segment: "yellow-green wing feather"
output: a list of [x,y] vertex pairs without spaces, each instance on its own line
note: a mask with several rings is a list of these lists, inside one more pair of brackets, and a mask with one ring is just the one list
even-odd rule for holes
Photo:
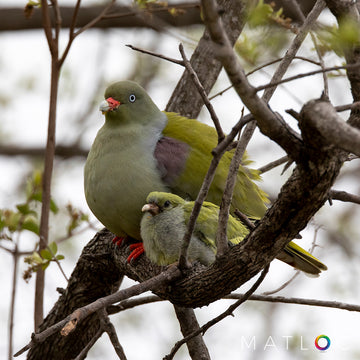
[[[163,131],[163,135],[169,137],[176,139],[190,145],[190,150],[184,170],[177,180],[172,186],[174,192],[185,198],[195,199],[200,189],[203,180],[209,167],[212,158],[211,151],[217,144],[217,135],[215,129],[207,125],[191,119],[186,118],[174,113],[166,113],[169,121]],[[252,180],[260,180],[259,174],[254,170],[241,166],[238,173],[231,210],[232,212],[237,208],[252,218],[261,218],[266,210],[265,202],[267,202],[266,194],[260,189],[256,185]],[[224,154],[218,167],[208,195],[207,200],[220,206],[233,151]],[[243,160],[244,166],[250,163],[245,156]]]

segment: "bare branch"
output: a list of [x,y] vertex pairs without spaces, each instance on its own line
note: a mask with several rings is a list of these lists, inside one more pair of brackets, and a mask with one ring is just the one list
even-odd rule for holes
[[[346,151],[360,156],[360,130],[346,123],[337,113],[333,106],[329,102],[321,100],[311,101],[305,105],[302,111],[299,125],[303,130],[306,126],[306,130],[310,134],[306,138],[310,144],[316,141],[316,142],[321,141],[323,146],[335,145],[337,147]],[[317,136],[314,135],[320,135],[321,139]],[[304,140],[306,135],[304,134]]]
[[220,122],[216,114],[214,109],[207,96],[206,92],[199,79],[190,62],[187,58],[182,44],[179,45],[179,50],[183,59],[184,65],[190,74],[192,80],[200,94],[203,101],[209,112],[217,132],[218,136],[218,144],[223,140],[225,136],[221,127]]
[[[101,327],[96,333],[90,340],[82,350],[77,356],[74,360],[82,360],[86,358],[89,351],[94,345],[104,332],[104,331]],[[16,353],[15,356],[17,355]]]
[[276,167],[285,163],[289,161],[289,157],[288,156],[284,156],[263,166],[257,169],[260,173],[264,173],[271,170]]
[[335,190],[331,190],[329,193],[329,198],[333,200],[339,200],[345,202],[351,202],[356,204],[360,204],[360,196],[348,193],[349,192]]
[[230,166],[222,199],[220,207],[218,225],[216,236],[217,253],[216,256],[220,257],[225,254],[228,249],[227,228],[228,221],[231,203],[234,189],[240,164],[245,150],[241,141],[239,141],[234,154],[231,160]]
[[163,59],[164,60],[177,64],[183,66],[185,66],[183,61],[168,57],[154,52],[139,48],[129,44],[125,45],[133,50],[146,54]]
[[275,82],[264,85],[259,86],[255,88],[256,92],[269,88],[273,86],[277,85],[296,80],[302,78],[315,75],[326,72],[334,71],[344,69],[356,69],[360,67],[360,63],[354,63],[356,64],[352,64],[340,66],[335,66],[317,70],[295,75]]
[[[360,312],[360,305],[356,304],[352,304],[335,301],[329,301],[313,299],[307,299],[290,297],[290,298],[279,296],[255,295],[252,295],[248,300],[258,301],[277,302],[281,303],[294,304],[314,306],[325,307],[344,310]],[[242,294],[233,294],[235,293],[223,297],[225,298],[234,299],[238,299],[242,297]]]
[[264,269],[261,274],[257,280],[248,291],[225,311],[205,324],[200,328],[185,338],[177,342],[174,346],[169,355],[165,356],[163,360],[169,360],[173,359],[173,358],[180,347],[191,338],[201,333],[204,334],[208,329],[224,319],[224,318],[233,314],[234,310],[247,300],[256,290],[260,285],[264,279],[269,269],[269,264]]
[[103,328],[106,333],[107,333],[114,348],[120,360],[127,360],[127,358],[121,345],[118,339],[114,325],[111,322],[109,318],[105,307],[100,309],[97,312],[100,319],[101,328]]
[[226,35],[221,22],[219,19],[217,10],[213,1],[202,1],[206,24],[210,32],[212,39],[216,45],[217,54],[237,92],[246,106],[256,119],[261,131],[275,141],[287,151],[293,159],[300,159],[299,154],[301,153],[302,143],[298,135],[293,130],[288,127],[286,123],[269,108],[266,102],[258,97],[255,90],[248,82],[241,66]]

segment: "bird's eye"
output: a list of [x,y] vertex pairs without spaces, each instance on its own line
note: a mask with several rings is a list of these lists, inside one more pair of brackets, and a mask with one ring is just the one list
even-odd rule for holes
[[134,103],[136,99],[136,96],[133,94],[132,93],[129,97],[129,101],[132,103]]
[[163,206],[165,207],[163,208],[165,208],[169,207],[171,203],[168,199],[167,202],[166,200]]

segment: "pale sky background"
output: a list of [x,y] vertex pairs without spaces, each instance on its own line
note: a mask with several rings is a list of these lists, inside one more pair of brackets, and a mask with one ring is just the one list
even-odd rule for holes
[[[341,310],[281,304],[269,304],[249,301],[238,309],[235,314],[209,330],[205,337],[212,359],[287,359],[360,359],[360,348],[358,340],[360,314]],[[98,129],[103,125],[103,117],[97,109],[106,86],[113,81],[126,79],[132,72],[136,54],[124,44],[146,48],[157,42],[157,51],[169,56],[179,58],[178,50],[179,38],[169,34],[158,34],[150,30],[126,30],[111,29],[105,32],[90,29],[76,39],[64,66],[60,83],[57,125],[57,143],[71,143],[81,134],[80,145],[89,149]],[[46,40],[42,31],[0,33],[0,141],[5,144],[42,146],[46,143],[50,62]],[[326,243],[323,230],[319,230],[315,255],[330,268],[316,280],[301,274],[295,281],[278,295],[359,303],[359,232],[352,221],[347,230],[356,256],[350,260],[337,245]],[[118,331],[119,339],[129,359],[162,359],[181,336],[172,307],[168,302],[143,306],[111,317]],[[70,203],[89,214],[83,192],[83,158],[64,162],[55,161],[53,195],[60,208]],[[24,200],[24,194],[18,191],[31,171],[31,165],[25,158],[0,157],[0,208],[12,208]],[[321,96],[323,78],[316,76],[291,83],[278,89],[270,103],[271,107],[285,117],[296,130],[296,122],[284,112],[291,107],[299,112],[302,102]],[[26,267],[20,260],[16,305],[14,350],[17,351],[29,341],[33,325],[34,278],[27,284],[19,277]],[[12,258],[0,249],[1,269],[0,274],[2,293],[0,304],[0,359],[7,359],[7,334],[12,272]],[[160,74],[150,83],[149,92],[156,104],[163,109],[183,70],[176,65],[161,61]],[[306,249],[310,248],[316,226],[334,230],[337,224],[334,220],[344,210],[360,211],[351,205],[335,202],[331,208],[327,203],[316,216],[309,227],[301,233],[304,238],[297,242]],[[213,102],[224,129],[228,132],[239,117],[243,105],[234,92],[230,91]],[[284,155],[284,152],[257,131],[248,149],[256,168]],[[93,229],[60,244],[59,251],[67,257],[62,262],[66,274],[70,276],[83,247],[95,233]],[[57,287],[66,287],[66,282],[53,263],[46,272],[45,314],[49,311],[58,298]],[[275,260],[270,271],[257,293],[274,289],[293,276],[294,270]],[[334,105],[349,103],[351,99],[348,81],[343,78],[331,78],[330,83],[330,96]],[[280,168],[264,174],[262,188],[274,197],[292,170],[282,175]],[[88,359],[117,359],[106,334],[88,354]],[[231,301],[224,300],[196,310],[201,325],[227,308]],[[172,34],[181,33],[189,58],[193,49],[193,44],[202,31],[191,33],[184,29],[172,29]],[[355,178],[343,176],[333,188],[359,194],[359,185]],[[322,334],[329,336],[332,345],[327,352],[321,352],[314,347],[315,337]],[[23,233],[20,240],[20,250],[32,250],[36,239],[32,235]],[[63,216],[52,217],[51,236],[54,241],[63,225]],[[286,76],[313,70],[313,66],[297,62]],[[250,79],[254,85],[265,84],[269,79],[265,72],[259,72]],[[214,91],[225,88],[228,84],[226,76],[222,73]],[[75,122],[87,112],[94,95],[96,104],[83,123]],[[308,40],[301,54],[309,56],[312,45]],[[182,349],[174,359],[188,359],[187,352]],[[341,60],[329,56],[327,65],[340,64]],[[0,6],[18,4],[22,6],[24,1],[4,1]],[[203,109],[200,120],[210,123],[208,113]],[[328,22],[335,21],[328,13],[321,20]],[[100,89],[94,88],[99,76],[103,79]],[[345,169],[359,164],[356,160],[345,165]],[[238,290],[243,293],[251,284],[247,284]],[[103,226],[91,217],[99,230]],[[61,40],[67,41],[66,29]],[[123,286],[133,283],[128,279]],[[26,359],[25,354],[17,359]],[[313,52],[310,57],[317,59]]]

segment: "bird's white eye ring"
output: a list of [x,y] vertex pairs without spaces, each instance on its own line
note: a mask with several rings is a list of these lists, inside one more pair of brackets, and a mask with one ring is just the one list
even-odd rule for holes
[[136,99],[136,96],[133,94],[132,93],[129,97],[129,101],[132,103],[134,103]]

